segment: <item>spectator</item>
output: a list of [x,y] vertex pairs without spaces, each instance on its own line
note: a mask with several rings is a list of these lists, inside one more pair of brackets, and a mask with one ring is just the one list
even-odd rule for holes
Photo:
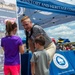
[[16,21],[15,23],[13,19],[13,21],[9,20],[7,20],[6,23],[6,36],[1,39],[1,45],[4,51],[4,75],[20,75],[20,62],[19,51],[22,55],[24,52],[24,48],[21,38],[15,35],[17,31],[17,26]]

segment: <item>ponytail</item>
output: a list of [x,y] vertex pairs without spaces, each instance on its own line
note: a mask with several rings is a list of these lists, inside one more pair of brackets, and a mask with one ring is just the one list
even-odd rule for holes
[[6,32],[9,36],[12,30],[13,31],[15,27],[16,29],[17,25],[16,22],[12,23],[12,22],[8,20],[7,22],[6,20]]

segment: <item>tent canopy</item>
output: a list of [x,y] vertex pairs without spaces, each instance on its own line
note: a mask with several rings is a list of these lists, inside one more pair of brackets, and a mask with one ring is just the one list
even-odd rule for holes
[[17,0],[17,6],[26,8],[35,9],[41,10],[44,11],[54,12],[57,13],[55,12],[60,13],[72,15],[75,15],[75,5],[68,4],[64,3],[54,0]]
[[[57,25],[60,24],[68,22],[73,21],[75,20],[75,5],[65,3],[57,1],[58,0],[17,0],[17,5],[18,7],[22,7],[26,9],[23,11],[25,15],[28,15],[31,19],[33,23],[40,25],[44,28]],[[20,20],[22,17],[24,16],[20,16]],[[19,28],[22,29],[22,27]]]

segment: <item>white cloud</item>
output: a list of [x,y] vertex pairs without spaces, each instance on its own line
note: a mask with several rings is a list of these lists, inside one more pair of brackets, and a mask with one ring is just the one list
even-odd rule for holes
[[51,30],[52,29],[47,29],[47,32],[50,33],[58,32],[67,31],[67,30],[70,31],[72,29],[64,25],[60,25],[60,26],[55,28]]
[[[75,40],[74,35],[75,37],[75,30],[71,28],[67,25],[69,25],[69,22],[66,26],[66,24],[64,24],[50,28],[46,29],[46,31],[50,37],[55,37],[53,38],[58,39],[58,37],[62,37],[70,39],[72,41],[74,41]],[[72,22],[71,23],[72,25]]]
[[70,4],[75,5],[75,0],[57,0],[59,1]]
[[70,31],[64,32],[66,31],[62,31],[58,33],[55,33],[55,35],[59,35],[63,36],[72,35],[74,33],[72,32],[68,32]]
[[74,26],[75,26],[75,21],[72,21],[74,22],[70,22],[70,23],[66,25],[71,27]]
[[3,0],[7,3],[11,3],[16,4],[16,0]]

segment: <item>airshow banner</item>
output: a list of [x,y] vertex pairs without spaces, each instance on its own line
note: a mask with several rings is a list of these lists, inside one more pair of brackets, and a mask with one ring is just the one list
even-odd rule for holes
[[19,7],[23,7],[27,8],[40,10],[45,11],[51,12],[64,14],[71,15],[75,15],[75,5],[68,4],[60,2],[49,1],[43,0],[17,0],[17,6]]
[[54,56],[53,59],[53,60],[50,66],[50,72],[51,74],[49,75],[75,75],[75,62],[74,64],[75,56],[75,51],[64,51],[66,52],[61,51],[57,51]]

